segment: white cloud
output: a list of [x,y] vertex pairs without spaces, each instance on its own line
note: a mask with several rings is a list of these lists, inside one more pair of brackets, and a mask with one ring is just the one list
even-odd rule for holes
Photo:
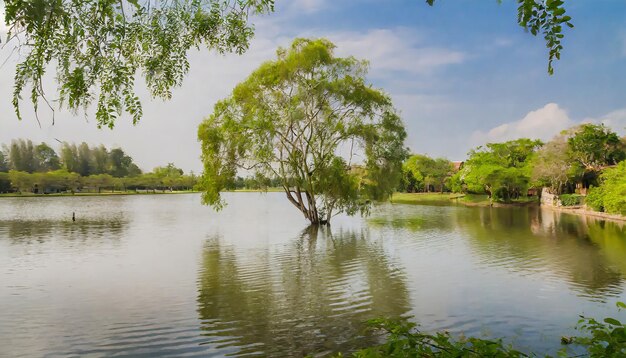
[[313,13],[317,12],[321,10],[327,6],[328,2],[327,0],[292,0],[290,6],[290,10],[295,11],[301,11],[305,13]]
[[568,112],[555,103],[548,103],[543,107],[530,112],[520,120],[505,123],[497,126],[485,132],[481,131],[474,131],[470,140],[470,144],[474,146],[492,142],[500,142],[522,138],[540,139],[544,141],[548,141],[565,129],[584,123],[604,124],[620,135],[626,134],[626,108],[616,110],[602,116],[595,118],[585,118],[579,121],[575,121],[570,118]]
[[513,46],[514,42],[511,38],[503,37],[497,37],[493,42],[493,46],[499,48],[505,47],[509,47]]
[[326,35],[327,37],[337,45],[337,53],[341,55],[352,55],[356,57],[369,60],[373,72],[377,74],[382,71],[402,71],[413,74],[428,74],[444,66],[462,63],[468,57],[463,52],[451,50],[446,48],[423,45],[421,36],[417,31],[400,28],[392,29],[372,29],[365,33],[349,32],[343,32]]
[[602,123],[616,132],[621,135],[626,135],[626,108],[622,108],[611,112],[598,118],[587,118],[582,122]]
[[504,123],[491,129],[486,132],[480,131],[475,131],[470,138],[473,145],[479,145],[491,142],[500,142],[524,137],[534,139],[549,140],[561,131],[575,124],[569,117],[567,112],[555,103],[548,103],[543,107],[530,112],[520,120]]

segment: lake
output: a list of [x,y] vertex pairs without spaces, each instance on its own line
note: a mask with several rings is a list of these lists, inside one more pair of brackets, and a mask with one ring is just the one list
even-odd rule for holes
[[555,352],[560,346],[560,336],[573,334],[578,315],[623,317],[615,310],[615,302],[626,299],[626,229],[624,225],[534,208],[469,208],[461,206],[421,206],[386,204],[375,207],[370,217],[336,217],[331,228],[307,228],[307,222],[281,193],[225,193],[229,205],[219,214],[200,204],[199,194],[0,199],[0,356],[14,357],[49,356],[298,356],[346,351],[375,342],[375,336],[365,329],[364,321],[376,317],[409,317],[425,331],[443,330],[482,337],[504,337],[518,348],[539,353]]

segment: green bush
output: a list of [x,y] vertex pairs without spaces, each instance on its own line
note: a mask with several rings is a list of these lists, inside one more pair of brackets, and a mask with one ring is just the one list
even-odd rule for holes
[[560,201],[563,206],[574,206],[581,205],[583,201],[583,196],[576,194],[564,194],[560,196],[559,197]]
[[588,192],[588,194],[585,200],[585,204],[590,208],[596,211],[603,212],[604,210],[604,192],[602,187],[591,187]]
[[622,161],[614,168],[606,169],[600,177],[601,181],[601,185],[596,188],[591,188],[586,199],[586,204],[594,210],[599,211],[604,211],[608,213],[626,215],[626,161]]

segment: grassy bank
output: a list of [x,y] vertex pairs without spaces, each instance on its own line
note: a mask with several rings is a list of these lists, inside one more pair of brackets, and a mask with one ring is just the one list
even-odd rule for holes
[[35,197],[39,198],[50,197],[66,197],[89,196],[107,196],[130,195],[153,195],[176,194],[185,194],[198,193],[198,191],[159,191],[153,192],[152,190],[144,191],[146,190],[136,191],[125,191],[127,192],[117,191],[111,192],[111,191],[96,193],[98,192],[87,192],[65,193],[36,194],[32,193],[4,193],[0,194],[0,198],[11,197],[17,197],[28,198]]
[[228,192],[274,192],[282,192],[283,190],[283,188],[277,187],[270,187],[272,188],[262,189],[243,189],[227,190],[224,191]]
[[516,200],[510,203],[504,203],[492,202],[487,195],[448,193],[394,193],[390,202],[403,204],[440,205],[446,205],[457,204],[469,206],[493,206],[497,207],[518,206],[534,205],[538,201],[535,197]]

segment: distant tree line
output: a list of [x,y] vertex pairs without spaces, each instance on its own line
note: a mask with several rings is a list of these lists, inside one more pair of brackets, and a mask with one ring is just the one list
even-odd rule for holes
[[448,191],[447,182],[450,177],[454,172],[454,166],[452,162],[444,158],[432,158],[426,155],[414,154],[405,161],[402,168],[403,175],[400,184],[400,191],[411,192],[441,192]]
[[10,145],[3,145],[0,154],[0,172],[7,172],[11,170],[29,173],[44,173],[61,169],[84,176],[103,174],[108,174],[114,177],[138,176],[142,172],[130,156],[125,153],[120,147],[109,150],[103,145],[91,147],[85,142],[78,145],[65,142],[60,145],[59,154],[45,142],[34,146],[31,140],[17,139],[12,141]]
[[238,176],[231,182],[226,185],[226,190],[264,190],[268,188],[281,188],[282,182],[280,178],[276,177],[271,178],[260,175],[256,175],[254,176],[248,176],[246,177]]
[[[586,204],[596,210],[626,215],[626,138],[621,138],[604,125],[584,124],[564,131],[547,143],[525,138],[499,143],[491,143],[476,148],[470,151],[467,159],[458,170],[452,167],[452,163],[444,159],[433,159],[424,155],[413,155],[403,164],[404,180],[400,189],[408,192],[449,191],[462,193],[487,194],[494,200],[504,202],[514,201],[525,196],[538,194],[542,188],[547,188],[549,192],[560,195],[579,194],[581,198],[588,194]],[[580,202],[575,199],[567,202]]]
[[63,142],[60,147],[59,154],[45,142],[35,146],[30,140],[18,139],[12,141],[10,145],[3,145],[0,154],[0,192],[16,192],[49,193],[86,191],[97,192],[104,190],[116,191],[141,190],[191,190],[197,182],[195,174],[186,175],[172,163],[162,167],[157,167],[150,173],[143,173],[130,156],[120,148],[107,149],[104,145],[90,147],[86,142],[78,145]]

